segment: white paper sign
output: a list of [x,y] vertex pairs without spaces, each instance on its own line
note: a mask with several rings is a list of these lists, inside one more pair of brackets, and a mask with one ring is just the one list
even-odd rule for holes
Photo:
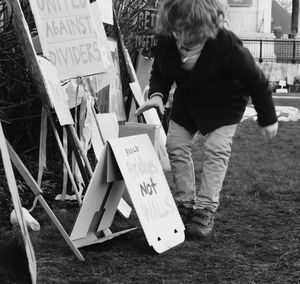
[[126,119],[126,115],[124,105],[124,100],[122,88],[121,75],[119,58],[118,51],[118,45],[116,40],[111,38],[108,38],[109,45],[112,56],[113,62],[112,71],[111,69],[112,78],[112,82],[110,83],[109,96],[109,111],[111,112],[115,112],[117,115],[118,121],[125,121]]
[[97,0],[97,3],[101,12],[101,14],[103,21],[104,22],[108,24],[113,25],[113,10],[112,5],[113,7],[112,0]]
[[[143,115],[147,123],[148,124],[152,124],[160,126],[159,133],[157,136],[157,152],[159,156],[160,161],[165,171],[170,171],[171,169],[170,163],[166,149],[165,144],[166,146],[166,134],[157,113],[157,111],[153,108],[144,112]],[[131,83],[130,82],[130,87],[136,100],[140,107],[145,101],[140,86],[137,80],[135,82]]]
[[184,241],[184,227],[166,179],[156,153],[149,138],[145,133],[141,135],[131,136],[108,141],[112,149],[113,153],[123,177],[133,204],[135,208],[148,242],[158,253],[163,252],[176,245]]
[[106,71],[105,61],[103,58],[101,46],[97,37],[95,30],[95,24],[90,11],[90,4],[89,0],[74,0],[70,1],[50,0],[29,0],[36,24],[44,56],[45,56],[54,64],[58,71],[60,80],[101,73]]
[[[104,143],[108,140],[110,139],[114,139],[118,137],[119,129],[117,118],[115,113],[99,113],[95,115],[97,120],[96,122],[94,118],[92,121],[92,144],[95,156],[99,162],[99,160],[102,151],[104,147]],[[101,134],[104,141],[102,141],[99,131],[101,131]]]
[[68,106],[68,100],[66,90],[61,86],[60,81],[58,77],[57,71],[55,67],[51,62],[46,59],[42,57],[38,56],[38,61],[42,75],[43,75],[45,82],[46,89],[47,89],[50,100],[53,105],[61,126],[74,124],[74,122]]
[[111,67],[112,64],[113,66],[112,56],[111,56],[109,44],[103,24],[103,17],[100,11],[99,10],[96,2],[92,2],[90,8],[91,6],[91,14],[95,23],[95,25],[97,37],[101,46],[101,53],[104,65],[106,68]]

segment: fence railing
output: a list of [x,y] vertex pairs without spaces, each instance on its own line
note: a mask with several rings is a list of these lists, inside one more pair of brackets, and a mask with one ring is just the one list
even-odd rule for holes
[[292,39],[273,39],[275,40],[269,39],[243,39],[243,43],[245,47],[247,47],[253,56],[256,61],[263,62],[269,62],[290,63],[300,63],[300,41]]

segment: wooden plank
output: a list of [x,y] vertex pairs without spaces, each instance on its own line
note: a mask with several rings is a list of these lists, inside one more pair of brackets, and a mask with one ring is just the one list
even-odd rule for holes
[[90,175],[85,168],[83,163],[78,149],[74,138],[69,126],[67,124],[65,127],[67,133],[68,139],[70,143],[72,150],[74,154],[81,174],[83,178],[84,182],[87,188],[90,180]]
[[56,128],[49,109],[47,106],[45,106],[51,126],[53,131],[63,159],[63,161],[67,169],[68,174],[76,195],[79,206],[82,204],[81,197],[79,194],[78,187],[76,183],[69,164],[68,159],[64,150],[63,146]]
[[37,275],[37,268],[35,255],[34,250],[32,245],[24,216],[16,182],[13,170],[10,159],[7,145],[5,137],[3,131],[2,126],[0,120],[0,150],[7,180],[8,187],[10,192],[17,219],[22,235],[25,247],[28,263],[30,273],[32,282],[34,284],[36,283]]
[[34,194],[38,199],[40,203],[45,210],[48,215],[65,240],[71,249],[79,260],[84,261],[84,259],[80,252],[78,250],[70,239],[68,235],[63,227],[53,212],[44,199],[41,195],[42,191],[22,161],[9,143],[10,142],[6,141],[9,154],[11,160],[27,184]]

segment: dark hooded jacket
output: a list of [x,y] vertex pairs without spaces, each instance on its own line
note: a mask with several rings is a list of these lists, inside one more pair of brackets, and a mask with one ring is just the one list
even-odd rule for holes
[[169,92],[174,82],[176,83],[176,88],[173,101],[171,113],[171,119],[188,130],[194,132],[198,130],[204,135],[222,126],[239,123],[243,115],[250,96],[258,115],[258,124],[261,126],[267,126],[275,123],[277,119],[271,91],[268,81],[262,71],[256,64],[252,56],[247,48],[243,47],[241,40],[233,33],[225,29],[221,29],[215,39],[210,39],[206,42],[200,55],[192,71],[185,71],[180,67],[181,61],[181,57],[176,45],[175,39],[171,37],[159,37],[157,44],[153,49],[154,57],[150,80],[149,98],[154,92],[159,92],[163,94],[164,103],[168,101]]

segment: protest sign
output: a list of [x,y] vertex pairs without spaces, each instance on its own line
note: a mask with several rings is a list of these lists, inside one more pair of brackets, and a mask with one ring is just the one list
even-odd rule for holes
[[61,80],[96,74],[103,72],[107,69],[106,50],[101,45],[97,36],[94,20],[91,13],[89,0],[64,1],[54,0],[29,0],[37,28],[44,56],[48,58],[53,63],[57,69]]
[[[143,115],[147,124],[149,124],[158,125],[159,127],[158,135],[156,137],[157,141],[156,148],[158,156],[164,170],[169,172],[171,168],[170,163],[166,149],[165,144],[166,146],[166,134],[162,126],[162,124],[156,110],[152,108],[144,112]],[[134,96],[137,102],[140,107],[145,101],[140,86],[137,80],[134,82],[129,84],[133,93]]]
[[114,233],[110,229],[119,202],[126,187],[143,229],[149,245],[153,247],[156,252],[161,253],[179,244],[184,241],[184,227],[161,166],[149,137],[147,134],[137,135],[109,140],[102,152],[94,173],[85,195],[81,208],[70,237],[76,246],[79,247],[101,242],[133,229],[130,229]]
[[97,113],[92,121],[92,137],[91,141],[96,159],[99,160],[102,151],[104,147],[104,145],[107,140],[117,138],[119,134],[119,127],[116,115],[115,113]]
[[86,192],[77,218],[71,233],[70,237],[76,247],[81,247],[103,242],[135,229],[135,228],[126,229],[121,231],[113,232],[110,229],[116,212],[123,193],[125,189],[125,184],[111,156],[107,143],[101,153],[101,154],[93,175],[91,179]]
[[49,95],[50,100],[53,105],[61,126],[74,124],[74,121],[70,112],[67,99],[67,94],[65,89],[61,86],[60,81],[58,77],[57,71],[55,67],[51,62],[46,59],[42,57],[38,56],[38,61],[40,68],[42,74],[45,80],[45,84],[47,91],[48,97]]
[[153,9],[144,9],[138,12],[137,17],[138,31],[135,40],[135,47],[138,48],[142,48],[144,52],[149,52],[151,48],[155,45],[157,40],[154,31],[156,19],[156,16],[157,10],[152,8]]
[[124,180],[133,204],[143,229],[149,245],[153,247],[157,253],[161,253],[175,246],[184,241],[184,226],[182,222],[161,166],[156,153],[148,135],[144,134],[141,135],[129,136],[109,141],[114,157]]
[[112,0],[97,0],[96,2],[100,9],[103,22],[108,24],[113,25],[113,7]]
[[109,45],[113,61],[112,72],[113,76],[109,91],[109,112],[115,112],[117,115],[118,121],[125,121],[126,117],[124,105],[124,100],[122,88],[121,76],[120,65],[117,40],[110,38],[108,38]]

